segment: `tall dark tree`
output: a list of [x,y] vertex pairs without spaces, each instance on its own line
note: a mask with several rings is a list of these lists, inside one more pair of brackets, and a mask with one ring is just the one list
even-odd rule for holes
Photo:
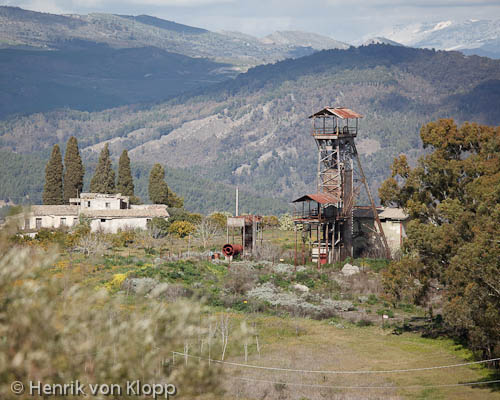
[[94,174],[91,180],[90,187],[90,192],[95,193],[101,193],[112,194],[116,192],[115,185],[115,173],[113,169],[109,150],[107,143],[100,154],[99,160]]
[[51,157],[46,165],[45,174],[45,182],[43,194],[43,203],[46,205],[56,205],[63,204],[63,168],[61,152],[59,146],[55,144],[52,151]]
[[117,187],[117,191],[123,195],[128,196],[134,196],[134,185],[132,176],[131,172],[130,161],[127,150],[123,150],[119,160],[118,170]]
[[149,179],[149,197],[151,201],[155,204],[165,204],[171,207],[179,208],[183,207],[183,198],[178,197],[174,192],[170,190],[167,184],[164,179],[165,175],[164,169],[162,165],[157,163],[152,168]]
[[69,199],[77,197],[81,193],[83,188],[84,168],[79,151],[77,139],[72,135],[67,144],[64,160],[64,165],[65,169],[64,174],[64,202],[69,204]]

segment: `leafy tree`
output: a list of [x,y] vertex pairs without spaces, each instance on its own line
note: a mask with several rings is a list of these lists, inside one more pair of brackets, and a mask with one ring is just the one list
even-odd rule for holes
[[43,203],[46,205],[54,205],[63,204],[63,168],[61,152],[59,146],[55,144],[52,151],[51,157],[46,165],[45,174],[45,182],[43,194]]
[[132,176],[131,172],[130,161],[127,150],[123,150],[119,160],[118,170],[117,187],[117,191],[123,195],[128,196],[134,196],[134,185]]
[[432,280],[439,282],[446,290],[445,321],[455,334],[468,342],[475,349],[483,350],[485,356],[491,357],[495,353],[500,354],[500,277],[500,177],[500,128],[467,123],[459,127],[452,120],[444,119],[423,126],[420,133],[424,147],[429,148],[433,151],[419,159],[417,167],[411,168],[403,155],[393,162],[392,177],[383,183],[379,195],[384,205],[393,204],[403,206],[413,219],[408,225],[402,260],[391,264],[385,274],[385,287],[395,300],[423,301]]
[[225,230],[227,225],[227,221],[228,215],[226,215],[230,213],[220,212],[213,212],[207,217],[212,220],[213,220],[220,230]]
[[64,173],[64,202],[69,204],[69,199],[77,197],[81,193],[83,188],[84,168],[79,151],[77,139],[73,136],[71,136],[67,143],[64,161],[65,170]]
[[196,227],[191,223],[186,221],[175,221],[169,226],[168,231],[169,233],[174,234],[181,238],[183,238],[195,232],[196,231]]
[[170,189],[165,181],[165,172],[163,166],[158,163],[152,167],[149,178],[149,197],[151,201],[155,204],[165,204],[170,207],[179,208],[183,207],[183,198],[178,197],[174,192],[170,190]]
[[90,187],[90,191],[93,193],[101,193],[112,194],[116,192],[115,187],[115,173],[112,166],[108,144],[106,144],[100,154],[98,164],[94,174],[91,180]]

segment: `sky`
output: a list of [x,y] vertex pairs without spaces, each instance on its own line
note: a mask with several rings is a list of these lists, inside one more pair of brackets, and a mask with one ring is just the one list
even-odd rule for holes
[[237,31],[261,37],[278,30],[298,30],[312,32],[329,36],[335,39],[353,43],[393,25],[406,25],[418,22],[475,19],[500,19],[500,0],[423,0],[419,1],[405,0],[239,0],[0,0],[1,5],[18,6],[30,10],[62,14],[72,13],[83,14],[98,12],[133,15],[146,14],[173,21],[214,31]]

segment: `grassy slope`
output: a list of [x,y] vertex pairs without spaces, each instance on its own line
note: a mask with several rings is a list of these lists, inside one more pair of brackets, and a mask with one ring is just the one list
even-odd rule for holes
[[[415,368],[455,364],[472,360],[470,353],[449,340],[437,339],[425,339],[416,334],[406,333],[400,336],[391,335],[390,331],[375,327],[360,328],[355,326],[339,329],[322,322],[299,319],[282,319],[274,317],[253,317],[246,319],[251,324],[256,323],[262,347],[260,360],[256,354],[255,345],[248,364],[252,364],[296,369],[317,370],[385,370]],[[352,375],[334,375],[276,372],[228,367],[224,367],[230,377],[243,377],[255,379],[329,386],[418,386],[452,384],[493,379],[486,369],[475,367],[466,367],[407,373]],[[305,388],[289,386],[284,389],[286,398],[294,399],[339,398],[387,398],[432,399],[499,399],[499,394],[487,388],[455,387],[448,388],[352,389]],[[272,393],[277,391],[275,385],[264,383],[246,383],[228,378],[228,386],[232,393],[243,390],[243,398],[258,398],[267,388]],[[230,361],[243,362],[241,351],[236,357],[231,357]],[[239,315],[239,319],[248,318]]]
[[[273,367],[309,370],[385,370],[415,368],[456,364],[473,360],[472,353],[447,339],[429,339],[413,333],[405,333],[399,336],[391,335],[391,330],[373,326],[363,328],[344,322],[341,329],[326,322],[300,318],[291,318],[232,312],[231,316],[232,332],[243,320],[254,332],[248,340],[249,364]],[[354,375],[339,375],[292,373],[244,368],[227,365],[223,367],[225,372],[224,385],[227,391],[226,398],[256,399],[264,397],[266,392],[269,399],[317,399],[330,398],[353,399],[357,398],[376,399],[380,397],[394,399],[498,399],[500,394],[487,387],[474,387],[425,388],[425,386],[461,383],[495,379],[487,370],[478,366],[405,373]],[[105,286],[117,274],[133,270],[144,271],[152,267],[152,259],[156,256],[147,256],[139,249],[125,251],[133,254],[133,264],[118,265],[100,258],[86,259],[63,256],[48,273],[66,280],[67,284],[82,283],[90,288]],[[336,389],[273,384],[262,382],[244,382],[238,378],[329,386],[387,386],[396,388],[378,389]],[[232,341],[230,336],[226,361],[244,363],[243,342]],[[147,312],[147,298],[131,295],[123,297],[124,307],[141,309]],[[201,263],[199,268],[223,280],[226,273],[225,267]],[[218,360],[221,349],[215,336],[212,357]],[[257,352],[255,334],[259,336],[260,356]],[[199,354],[194,343],[190,348],[190,354]],[[203,279],[205,286],[213,284],[212,279]],[[211,308],[217,314],[225,311],[220,308]],[[415,385],[419,388],[402,388]],[[179,351],[183,349],[167,349]]]

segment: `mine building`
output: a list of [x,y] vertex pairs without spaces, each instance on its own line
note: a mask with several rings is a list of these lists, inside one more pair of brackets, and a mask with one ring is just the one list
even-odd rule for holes
[[79,197],[70,199],[68,205],[33,205],[26,213],[11,217],[16,220],[22,231],[34,233],[41,229],[71,228],[79,223],[81,217],[88,221],[93,232],[100,231],[114,234],[120,230],[131,229],[146,229],[153,218],[168,219],[169,215],[166,205],[130,205],[129,197],[117,194],[81,193]]
[[[370,201],[370,210],[375,221],[385,257],[390,258],[391,252],[384,233],[359,157],[354,140],[358,135],[359,121],[363,116],[353,110],[342,107],[326,107],[309,117],[312,121],[312,127],[311,134],[317,145],[317,193],[307,194],[293,201],[295,206],[294,221],[298,232],[300,227],[302,234],[302,257],[304,258],[304,246],[306,242],[312,243],[312,259],[319,265],[343,260],[354,255],[353,240],[354,204],[357,195],[363,186]],[[298,241],[296,237],[296,260],[298,256]]]

